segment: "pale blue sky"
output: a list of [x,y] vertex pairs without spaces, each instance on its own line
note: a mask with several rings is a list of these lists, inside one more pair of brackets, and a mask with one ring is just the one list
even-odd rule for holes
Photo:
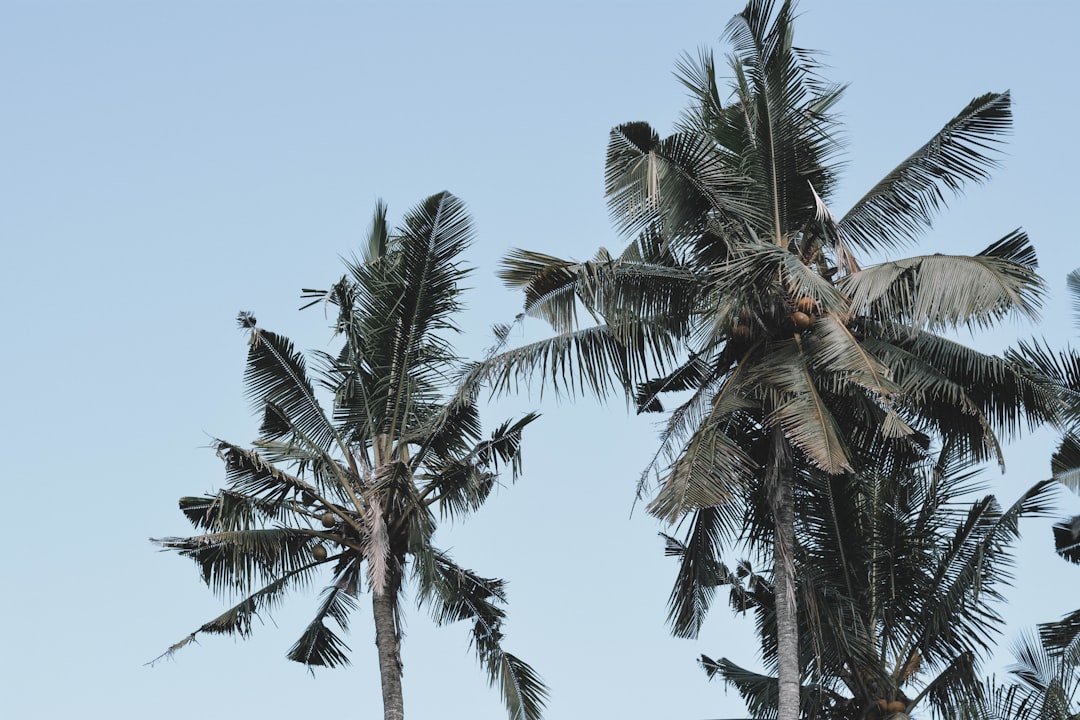
[[[308,348],[326,348],[330,337],[318,310],[298,313],[300,288],[329,284],[362,236],[376,198],[387,199],[393,219],[426,195],[447,188],[468,203],[479,231],[461,350],[474,355],[488,343],[487,327],[514,316],[520,301],[493,278],[497,259],[514,246],[580,258],[620,243],[609,226],[601,189],[607,131],[620,121],[647,120],[666,132],[686,102],[672,70],[679,55],[718,41],[739,0],[436,3],[8,0],[0,4],[0,295],[5,323],[3,436],[12,454],[4,467],[7,502],[0,563],[0,717],[287,718],[303,713],[368,718],[380,713],[371,625],[359,614],[350,635],[354,667],[311,675],[283,657],[315,605],[315,592],[294,598],[248,642],[209,637],[153,670],[142,665],[224,607],[199,581],[192,563],[156,552],[146,538],[188,532],[175,500],[220,486],[221,465],[206,446],[211,435],[246,443],[256,432],[240,382],[246,345],[233,320],[242,308]],[[750,621],[733,619],[720,603],[699,642],[670,640],[663,619],[674,566],[663,557],[656,523],[639,512],[629,519],[634,483],[656,444],[652,421],[628,417],[621,402],[561,404],[535,396],[504,401],[491,416],[538,407],[544,415],[527,436],[524,479],[503,491],[468,525],[439,532],[462,565],[511,581],[507,646],[535,666],[552,688],[548,717],[689,720],[740,715],[738,695],[706,680],[694,662],[700,652],[754,663]],[[1052,293],[1041,329],[1015,325],[977,342],[992,350],[1037,331],[1060,343],[1076,336],[1065,303],[1064,275],[1080,263],[1070,219],[1077,205],[1072,174],[1079,166],[1074,45],[1080,7],[1068,2],[803,0],[797,42],[826,51],[832,80],[852,83],[842,107],[850,142],[839,212],[979,93],[1011,88],[1016,120],[1005,163],[989,186],[971,188],[918,247],[929,252],[975,252],[1019,225],[1031,234]],[[505,717],[468,648],[466,627],[432,629],[425,614],[412,611],[405,643],[405,704],[410,717]],[[1080,570],[1054,558],[1046,525],[1030,523],[1009,616],[1016,629],[1080,606]],[[1045,433],[1007,447],[1008,474],[992,478],[1006,502],[1046,474],[1052,437]]]

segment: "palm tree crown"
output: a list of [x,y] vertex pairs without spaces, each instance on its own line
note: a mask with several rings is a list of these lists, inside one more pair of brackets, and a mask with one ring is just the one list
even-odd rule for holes
[[[958,328],[979,329],[1013,315],[1036,318],[1043,293],[1033,249],[1023,231],[1011,231],[974,256],[930,254],[863,267],[857,253],[888,250],[915,240],[954,191],[985,179],[996,163],[996,147],[1011,121],[1009,93],[989,93],[972,100],[937,135],[898,165],[840,217],[831,212],[840,147],[833,110],[844,89],[824,81],[812,53],[793,45],[794,3],[753,0],[729,23],[731,102],[720,88],[715,60],[709,53],[682,61],[679,72],[693,100],[676,132],[665,139],[643,121],[623,124],[612,130],[607,159],[607,193],[614,222],[633,241],[617,256],[603,250],[584,263],[517,249],[503,261],[502,279],[524,291],[526,313],[549,321],[557,336],[506,352],[486,365],[483,373],[498,388],[509,388],[517,375],[542,373],[556,388],[605,392],[621,386],[642,413],[662,411],[662,399],[673,392],[680,402],[668,415],[658,454],[642,475],[639,492],[659,478],[649,511],[672,522],[685,518],[699,542],[689,545],[709,557],[744,531],[746,488],[755,488],[769,500],[771,521],[753,539],[775,555],[782,720],[798,714],[798,649],[794,588],[794,483],[809,469],[835,475],[854,473],[871,456],[902,467],[923,457],[936,442],[967,462],[1001,459],[1000,440],[1056,415],[1056,399],[1009,360],[975,351],[940,334]],[[676,634],[693,635],[701,623],[708,593],[698,587],[686,601],[690,613],[673,607]],[[578,304],[599,321],[594,327],[578,327]]]
[[[331,573],[314,618],[288,653],[289,659],[317,667],[347,664],[347,646],[327,621],[345,630],[365,586],[371,591],[386,718],[402,718],[400,634],[402,597],[410,574],[419,602],[429,607],[436,623],[471,622],[473,646],[492,683],[499,687],[511,718],[540,718],[547,692],[532,668],[502,648],[505,584],[461,567],[433,543],[437,517],[463,517],[480,507],[495,486],[500,469],[518,476],[522,430],[537,417],[534,413],[502,424],[488,438],[482,437],[475,392],[452,386],[463,367],[445,336],[456,329],[453,318],[460,308],[460,282],[468,272],[459,261],[474,232],[462,202],[446,192],[431,196],[407,214],[400,230],[391,234],[380,202],[363,256],[347,263],[347,274],[327,291],[304,291],[313,304],[324,300],[337,310],[335,332],[345,340],[338,354],[315,353],[314,373],[287,338],[259,327],[251,313],[241,313],[239,323],[250,335],[245,379],[250,397],[263,416],[258,438],[250,448],[220,440],[213,443],[226,466],[227,487],[210,496],[181,498],[180,508],[201,534],[155,541],[199,563],[205,582],[217,592],[242,595],[241,601],[169,650],[173,651],[201,632],[249,635],[254,615],[277,606],[288,590],[309,583],[320,570]],[[321,394],[330,394],[330,412],[324,409]]]

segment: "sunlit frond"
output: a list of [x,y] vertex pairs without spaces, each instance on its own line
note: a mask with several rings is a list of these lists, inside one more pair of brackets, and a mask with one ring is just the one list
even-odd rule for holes
[[1016,231],[974,256],[931,255],[914,257],[885,263],[859,271],[841,279],[840,286],[851,302],[850,312],[933,331],[958,327],[984,328],[1013,314],[1031,320],[1036,320],[1045,288],[1034,268],[1034,258],[1026,234]]

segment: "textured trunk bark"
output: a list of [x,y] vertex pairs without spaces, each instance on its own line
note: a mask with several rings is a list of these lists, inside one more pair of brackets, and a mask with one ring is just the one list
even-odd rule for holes
[[777,630],[777,649],[779,692],[777,720],[799,720],[801,675],[800,671],[795,576],[795,559],[793,475],[789,447],[778,431],[774,438],[770,488],[770,502],[774,523],[774,584]]
[[378,652],[384,713],[384,720],[403,720],[404,716],[401,678],[402,674],[402,666],[400,650],[400,634],[397,621],[395,606],[400,580],[397,572],[390,572],[385,589],[373,591],[373,611],[376,634],[376,644]]

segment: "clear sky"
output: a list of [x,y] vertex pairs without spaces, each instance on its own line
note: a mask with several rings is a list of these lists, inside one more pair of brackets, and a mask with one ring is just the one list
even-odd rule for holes
[[[371,624],[360,613],[349,636],[354,666],[311,675],[283,657],[315,607],[317,589],[293,598],[246,643],[211,636],[151,669],[145,663],[225,607],[202,585],[191,562],[155,551],[146,538],[189,533],[175,501],[221,486],[221,464],[206,447],[211,436],[247,443],[258,426],[242,393],[245,342],[233,319],[243,309],[308,349],[329,347],[327,324],[318,309],[298,313],[300,288],[328,286],[364,234],[376,198],[385,198],[394,219],[423,197],[447,188],[468,203],[479,231],[461,351],[474,355],[489,343],[488,326],[516,315],[520,301],[493,277],[498,259],[513,246],[584,259],[602,245],[618,249],[603,202],[603,162],[608,130],[622,121],[647,120],[666,133],[686,103],[672,70],[680,55],[706,45],[724,51],[719,38],[740,0],[481,2],[7,0],[0,4],[0,301],[4,318],[2,436],[11,454],[3,466],[7,510],[0,528],[0,717],[202,718],[375,717],[381,712]],[[694,662],[701,653],[755,663],[750,619],[734,619],[719,602],[700,641],[670,640],[663,619],[674,568],[663,556],[656,523],[639,511],[630,517],[635,480],[656,445],[653,420],[629,417],[621,401],[561,403],[534,395],[500,402],[489,417],[536,408],[544,413],[526,437],[524,478],[499,493],[468,525],[440,530],[439,539],[464,566],[511,581],[507,647],[537,667],[552,689],[549,719],[694,720],[741,715],[738,694],[706,679]],[[1074,39],[1080,6],[1067,1],[917,0],[886,2],[803,0],[796,42],[828,52],[831,79],[852,84],[842,105],[850,145],[837,215],[979,93],[1012,89],[1016,126],[1003,166],[989,186],[970,188],[917,247],[924,252],[975,252],[1019,225],[1029,230],[1052,292],[1039,329],[1015,324],[976,341],[991,351],[1036,332],[1058,343],[1079,336],[1069,320],[1063,277],[1080,263],[1072,222],[1078,149]],[[405,705],[410,717],[505,717],[468,647],[466,626],[437,629],[411,605],[405,642]],[[1080,570],[1053,557],[1047,524],[1029,523],[1009,616],[1013,631],[1080,606]],[[1052,435],[1044,433],[1007,446],[1008,473],[987,475],[1007,503],[1047,472]]]

